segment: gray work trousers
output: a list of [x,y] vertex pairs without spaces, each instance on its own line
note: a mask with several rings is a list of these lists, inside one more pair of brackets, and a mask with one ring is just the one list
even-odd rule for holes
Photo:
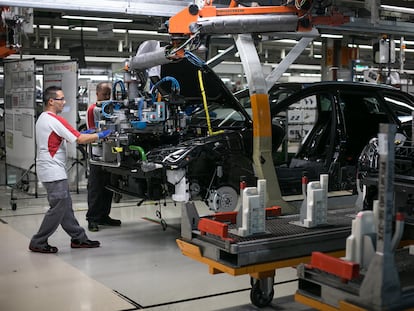
[[84,229],[79,224],[75,217],[72,205],[72,201],[69,189],[69,185],[67,179],[62,180],[51,182],[44,182],[43,184],[47,192],[47,196],[50,208],[46,213],[38,231],[32,238],[30,244],[31,247],[45,247],[48,243],[48,239],[57,229],[60,224],[65,232],[73,239],[77,239],[82,243],[88,239]]

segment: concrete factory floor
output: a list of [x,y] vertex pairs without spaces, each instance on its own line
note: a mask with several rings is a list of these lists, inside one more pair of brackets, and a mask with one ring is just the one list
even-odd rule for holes
[[[0,310],[14,311],[31,310],[71,310],[75,311],[134,310],[256,310],[310,310],[309,308],[294,302],[293,295],[297,289],[296,272],[295,268],[285,268],[276,270],[275,285],[275,298],[269,306],[259,309],[250,303],[250,277],[246,275],[234,277],[227,274],[210,275],[207,266],[182,255],[175,240],[180,237],[180,225],[181,205],[170,203],[161,209],[168,226],[165,232],[161,225],[148,219],[157,220],[155,213],[159,207],[152,202],[137,206],[137,198],[123,196],[119,203],[113,203],[111,217],[122,220],[122,227],[104,227],[98,232],[88,232],[90,239],[101,241],[101,247],[94,249],[70,249],[70,237],[61,228],[49,239],[50,244],[59,247],[58,254],[44,254],[34,253],[28,250],[29,239],[37,230],[48,206],[43,188],[39,187],[36,199],[31,183],[27,192],[15,189],[13,194],[16,198],[16,210],[11,209],[10,201],[12,188],[5,186],[5,176],[0,182],[0,249]],[[79,181],[72,194],[75,214],[81,225],[87,228],[85,216],[87,210],[86,195],[86,183],[80,166]],[[199,214],[209,213],[208,209],[200,202]],[[4,175],[4,163],[1,163],[0,174]],[[7,169],[10,178],[11,170]]]

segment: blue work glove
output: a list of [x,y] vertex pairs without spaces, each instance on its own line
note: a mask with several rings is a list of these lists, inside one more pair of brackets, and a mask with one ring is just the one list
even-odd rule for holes
[[109,129],[96,133],[98,134],[98,138],[101,139],[108,137],[108,136],[113,132]]
[[88,130],[84,130],[79,133],[83,134],[90,134],[95,133],[95,129],[86,129]]

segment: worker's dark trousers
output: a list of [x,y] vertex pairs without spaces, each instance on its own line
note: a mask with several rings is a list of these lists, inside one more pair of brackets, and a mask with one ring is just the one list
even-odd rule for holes
[[90,222],[99,222],[105,220],[110,214],[113,192],[104,187],[109,184],[111,176],[109,172],[103,170],[102,166],[96,165],[91,164],[90,167],[88,179],[88,193],[87,197],[88,203],[88,211],[86,215],[86,219]]
[[62,180],[51,182],[44,182],[43,184],[47,192],[47,196],[50,208],[46,213],[38,231],[32,238],[30,243],[30,247],[41,248],[48,244],[48,238],[55,232],[59,225],[67,232],[72,239],[78,239],[81,243],[88,239],[84,229],[79,224],[75,217],[72,205],[72,201],[69,189],[69,185],[67,179]]

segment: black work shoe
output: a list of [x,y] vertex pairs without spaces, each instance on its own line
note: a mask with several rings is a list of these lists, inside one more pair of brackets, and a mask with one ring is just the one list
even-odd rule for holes
[[76,239],[72,239],[71,244],[71,248],[96,248],[100,246],[100,242],[98,241],[93,241],[88,239],[83,242],[80,242],[80,241]]
[[99,220],[99,225],[115,226],[119,226],[121,225],[121,221],[117,219],[113,219],[109,216],[104,219],[100,221]]
[[58,248],[48,244],[42,247],[37,247],[29,246],[29,248],[32,252],[45,253],[56,253],[58,252]]
[[88,225],[88,230],[92,232],[96,232],[100,230],[99,229],[98,223],[94,222],[89,222]]

